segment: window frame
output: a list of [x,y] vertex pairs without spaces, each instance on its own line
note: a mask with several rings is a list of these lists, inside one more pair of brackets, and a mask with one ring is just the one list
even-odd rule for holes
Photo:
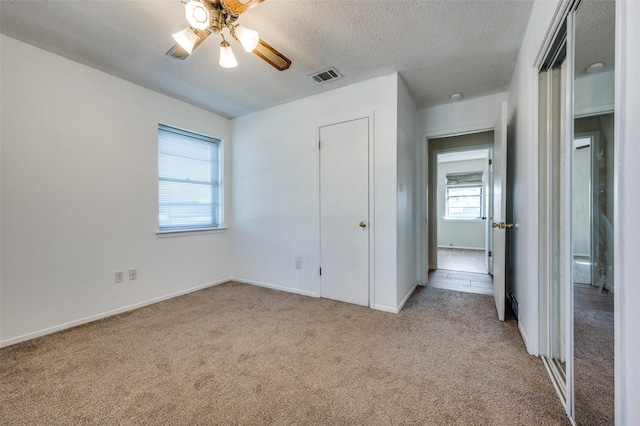
[[[163,123],[158,123],[157,130],[158,139],[157,142],[158,155],[157,159],[158,163],[157,178],[158,188],[157,197],[158,207],[157,212],[158,216],[157,229],[156,234],[159,236],[170,236],[193,235],[205,233],[213,233],[223,231],[227,229],[224,225],[224,188],[223,184],[224,168],[224,143],[222,139],[198,132]],[[203,142],[210,143],[217,146],[217,174],[216,167],[212,167],[210,182],[200,181],[189,182],[189,179],[180,179],[161,177],[160,157],[161,153],[160,145],[162,132],[174,133],[191,139],[195,142]],[[211,202],[210,207],[217,209],[216,213],[211,212],[211,220],[208,224],[199,225],[169,226],[162,226],[160,217],[162,205],[160,197],[161,186],[162,182],[175,182],[185,184],[211,184]],[[213,220],[217,214],[217,223]],[[215,160],[211,159],[210,164]],[[217,197],[215,195],[217,189]]]

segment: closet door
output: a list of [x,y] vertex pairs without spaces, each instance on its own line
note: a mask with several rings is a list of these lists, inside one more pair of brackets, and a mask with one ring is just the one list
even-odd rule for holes
[[321,297],[365,306],[369,304],[369,118],[361,118],[320,127],[320,253]]

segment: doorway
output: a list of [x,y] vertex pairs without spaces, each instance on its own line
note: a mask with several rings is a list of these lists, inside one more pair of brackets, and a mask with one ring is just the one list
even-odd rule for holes
[[490,162],[492,155],[494,132],[490,130],[475,133],[429,139],[427,143],[428,147],[428,168],[429,172],[427,188],[428,210],[428,255],[424,260],[428,274],[428,284],[433,287],[488,295],[493,294],[493,280],[491,274],[491,232],[489,231],[492,181]]
[[321,297],[369,307],[369,245],[370,237],[369,214],[369,118],[366,117],[319,127],[320,155],[320,266]]
[[437,250],[437,259],[438,269],[485,274],[489,272],[486,260],[488,251],[486,221],[489,213],[490,149],[482,149],[437,153]]

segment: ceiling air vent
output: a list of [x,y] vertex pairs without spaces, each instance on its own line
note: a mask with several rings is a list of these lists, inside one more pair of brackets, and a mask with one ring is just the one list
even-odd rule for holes
[[342,77],[334,67],[321,71],[311,75],[310,76],[313,80],[320,84],[329,81],[341,78]]

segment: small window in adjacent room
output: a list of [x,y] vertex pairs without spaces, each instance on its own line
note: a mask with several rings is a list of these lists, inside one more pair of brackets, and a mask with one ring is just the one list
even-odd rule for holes
[[159,231],[176,231],[216,228],[221,226],[220,184],[221,140],[212,137],[165,125],[159,123],[158,128],[159,209]]
[[483,205],[483,187],[482,178],[483,172],[469,172],[467,173],[453,173],[445,175],[447,179],[446,190],[446,218],[451,219],[479,219],[482,217]]

